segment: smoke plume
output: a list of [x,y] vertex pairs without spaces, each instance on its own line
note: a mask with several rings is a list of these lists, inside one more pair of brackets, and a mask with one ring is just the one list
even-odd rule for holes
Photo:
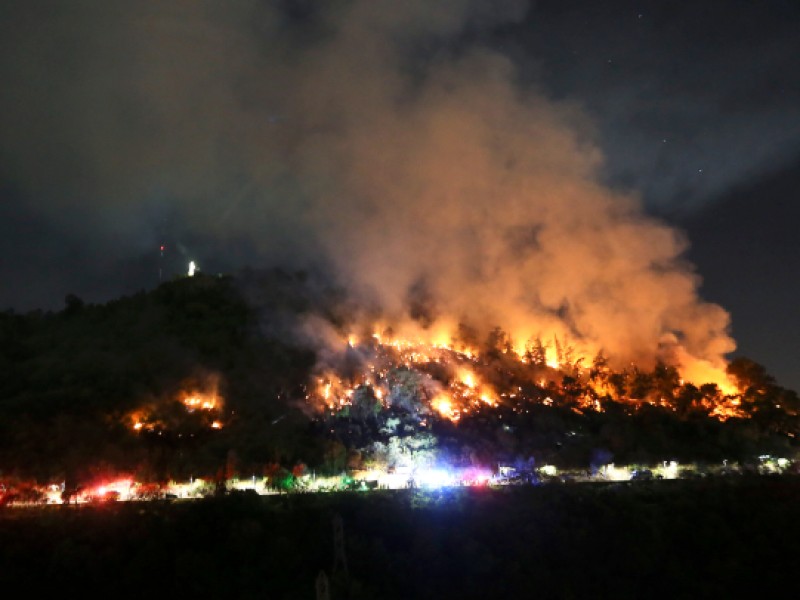
[[152,242],[152,223],[158,214],[177,214],[184,228],[222,247],[253,248],[244,260],[252,264],[329,267],[354,295],[379,308],[385,323],[417,333],[451,331],[462,321],[482,331],[500,325],[521,345],[532,337],[566,340],[586,353],[602,350],[616,362],[670,360],[719,368],[733,347],[727,312],[698,298],[699,277],[681,257],[688,243],[679,232],[644,214],[637,198],[609,190],[600,183],[604,160],[585,118],[575,106],[553,100],[531,83],[520,83],[513,63],[491,47],[489,32],[525,17],[527,4],[516,1],[443,0],[220,3],[210,2],[119,2],[25,3],[15,10],[13,31],[3,29],[1,68],[7,92],[0,102],[0,173],[36,201],[38,213],[72,231],[104,231],[100,245],[113,243],[120,253],[142,252]]

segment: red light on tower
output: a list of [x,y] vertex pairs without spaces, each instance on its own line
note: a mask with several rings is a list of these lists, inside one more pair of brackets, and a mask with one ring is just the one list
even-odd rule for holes
[[164,255],[165,245],[161,243],[160,248],[159,262],[158,268],[159,274],[158,272],[159,282],[163,281],[162,280],[162,266]]

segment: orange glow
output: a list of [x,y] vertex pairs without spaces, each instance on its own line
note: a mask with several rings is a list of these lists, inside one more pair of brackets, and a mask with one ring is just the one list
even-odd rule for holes
[[157,420],[153,419],[153,416],[142,410],[129,414],[127,418],[129,421],[133,430],[137,432],[144,430],[151,431],[162,424]]
[[498,403],[490,392],[484,392],[480,397],[481,401],[490,406],[494,406]]
[[221,410],[223,406],[223,400],[218,391],[219,385],[219,376],[215,375],[211,375],[206,377],[204,382],[200,384],[190,384],[185,387],[183,392],[178,397],[179,401],[184,405],[188,412],[201,411],[212,412]]
[[[483,406],[497,407],[501,404],[521,410],[518,404],[526,399],[515,392],[499,392],[491,382],[499,375],[498,382],[513,374],[511,370],[501,374],[480,350],[459,340],[458,324],[444,322],[424,329],[415,323],[402,325],[378,323],[341,337],[343,346],[362,350],[371,357],[361,373],[356,372],[343,379],[333,369],[321,373],[305,398],[318,407],[336,411],[352,404],[355,390],[362,386],[369,387],[380,402],[391,406],[391,392],[387,378],[393,370],[404,367],[417,372],[422,379],[433,377],[448,388],[428,402],[432,410],[453,421]],[[543,389],[559,385],[561,375],[541,371],[543,366],[576,379],[586,393],[574,399],[578,410],[602,411],[602,403],[596,399],[608,396],[617,401],[670,407],[666,398],[629,398],[625,389],[610,385],[604,376],[587,379],[588,368],[597,354],[597,349],[561,338],[557,331],[546,331],[541,335],[525,330],[525,335],[506,335],[501,351],[522,365],[530,365],[530,371],[520,371],[520,376]],[[707,408],[712,415],[722,419],[741,415],[743,411],[732,401],[738,392],[725,373],[725,366],[695,358],[679,345],[674,345],[672,357],[682,382],[694,382],[698,387],[706,383],[714,383],[730,400]],[[624,373],[621,369],[631,367],[629,363],[606,368],[606,372]],[[535,400],[551,406],[555,401],[550,397],[541,400],[533,396]],[[537,360],[529,361],[532,351]],[[447,374],[444,379],[440,374],[443,368]]]
[[[413,325],[398,326],[381,323],[373,325],[371,337],[380,346],[393,348],[400,352],[402,361],[408,366],[442,359],[440,351],[454,353],[467,360],[473,360],[480,354],[479,350],[458,341],[458,323],[445,320],[441,323],[436,323],[426,330]],[[737,395],[738,389],[726,374],[724,364],[719,365],[693,356],[682,347],[676,346],[676,360],[681,379],[699,386],[714,382],[725,395]],[[541,337],[547,367],[556,370],[576,370],[579,363],[585,366],[590,365],[599,348],[564,341],[555,331],[547,331]],[[522,364],[527,363],[526,354],[529,345],[540,336],[531,335],[531,329],[508,335],[511,351]],[[359,342],[357,335],[351,334],[344,339],[349,346],[356,346]],[[470,387],[476,386],[475,379],[470,379],[469,375],[459,375],[462,382]]]
[[458,412],[454,407],[452,398],[445,393],[439,393],[431,402],[431,407],[444,417],[455,422],[460,418]]
[[219,401],[216,395],[195,394],[185,397],[182,401],[189,411],[198,410],[212,410],[217,409],[219,405]]
[[475,376],[472,372],[465,370],[461,370],[459,374],[459,379],[460,377],[461,382],[469,388],[474,389],[476,386],[476,380]]
[[188,413],[200,412],[204,414],[203,422],[207,423],[212,420],[221,416],[223,407],[223,398],[218,394],[219,377],[215,375],[209,375],[202,384],[198,384],[194,379],[192,383],[186,384],[183,391],[174,396],[157,400],[151,400],[143,406],[127,414],[123,418],[127,425],[136,432],[155,432],[160,435],[168,430],[181,427],[180,423],[175,422],[175,415],[173,411],[175,403],[180,403]]

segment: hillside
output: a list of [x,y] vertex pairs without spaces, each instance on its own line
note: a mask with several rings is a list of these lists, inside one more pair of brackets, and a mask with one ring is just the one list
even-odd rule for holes
[[[611,462],[644,464],[666,460],[756,463],[758,455],[773,454],[794,460],[798,430],[798,394],[777,386],[763,367],[745,358],[733,359],[728,370],[740,391],[728,395],[713,384],[684,382],[674,367],[612,369],[600,354],[587,366],[565,343],[534,341],[522,355],[513,351],[499,328],[483,338],[465,328],[450,345],[424,347],[378,336],[346,337],[363,315],[339,292],[322,286],[305,275],[274,271],[215,277],[199,274],[165,283],[153,290],[94,306],[68,295],[64,309],[54,313],[0,314],[0,474],[44,481],[78,481],[118,472],[130,473],[140,481],[289,473],[296,468],[335,473],[347,468],[390,468],[407,455],[433,463],[496,467],[498,463],[590,467]],[[321,343],[322,333],[339,332],[345,341]],[[546,357],[556,347],[557,365]]]

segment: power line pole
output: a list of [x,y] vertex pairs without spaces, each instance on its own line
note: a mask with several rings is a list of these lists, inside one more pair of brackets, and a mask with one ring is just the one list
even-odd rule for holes
[[325,574],[324,570],[321,570],[318,575],[316,581],[316,600],[330,600],[330,590],[329,581],[326,574]]
[[334,559],[333,572],[336,574],[341,567],[346,576],[349,575],[346,558],[344,542],[343,521],[340,515],[336,514],[333,518],[334,542]]
[[[344,573],[345,580],[349,577],[344,542],[343,521],[340,515],[336,514],[332,520],[334,539],[334,554],[333,561],[332,576],[336,576],[340,571]],[[316,600],[330,600],[330,583],[327,574],[322,569],[317,576],[316,581]]]

